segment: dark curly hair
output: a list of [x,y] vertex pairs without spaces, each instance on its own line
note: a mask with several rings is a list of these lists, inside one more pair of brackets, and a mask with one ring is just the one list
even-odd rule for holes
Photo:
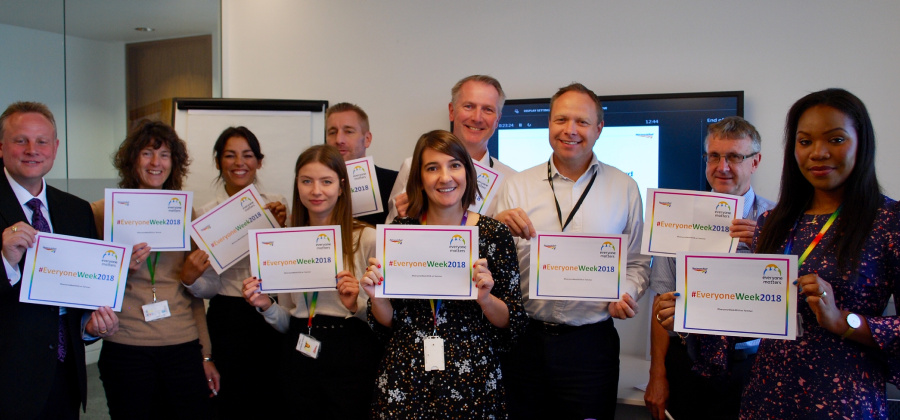
[[171,150],[172,168],[170,175],[163,185],[162,189],[178,190],[182,188],[184,178],[187,174],[190,161],[184,141],[180,139],[172,127],[158,121],[143,121],[126,137],[113,157],[113,164],[118,171],[120,180],[118,184],[120,188],[140,188],[140,181],[137,164],[142,150],[148,147],[158,149],[164,145]]

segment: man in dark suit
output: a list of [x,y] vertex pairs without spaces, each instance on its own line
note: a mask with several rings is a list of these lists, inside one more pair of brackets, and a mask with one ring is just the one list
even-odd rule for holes
[[0,117],[0,155],[4,168],[0,181],[0,229],[2,233],[2,268],[0,280],[0,401],[0,417],[7,419],[79,419],[78,406],[86,405],[86,378],[84,344],[114,334],[118,328],[118,318],[108,306],[92,312],[79,309],[23,303],[19,302],[23,266],[27,249],[32,246],[39,231],[91,238],[97,235],[89,203],[47,185],[43,178],[52,168],[59,144],[53,115],[45,105],[32,102],[18,102],[9,106]]
[[[325,114],[326,122],[326,143],[335,147],[339,150],[345,161],[362,158],[366,156],[366,149],[370,146],[372,139],[372,134],[369,130],[369,122],[367,114],[357,105],[344,102],[328,107]],[[386,219],[391,189],[399,172],[375,166],[377,182],[379,186],[383,211],[356,218],[373,225],[384,224]]]

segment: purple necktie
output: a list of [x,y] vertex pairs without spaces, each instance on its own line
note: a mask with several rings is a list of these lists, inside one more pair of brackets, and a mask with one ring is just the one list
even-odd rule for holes
[[[41,209],[42,203],[38,198],[34,198],[29,201],[26,204],[33,212],[31,224],[35,229],[41,232],[51,233],[49,224],[42,214]],[[66,356],[67,330],[66,324],[63,316],[59,316],[58,358],[60,362],[64,361]]]

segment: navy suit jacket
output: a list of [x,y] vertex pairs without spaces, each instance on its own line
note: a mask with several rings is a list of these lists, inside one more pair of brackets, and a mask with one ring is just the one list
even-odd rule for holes
[[[0,339],[0,417],[6,419],[33,418],[40,414],[48,398],[57,367],[57,352],[59,324],[59,308],[54,306],[20,303],[19,298],[22,281],[10,286],[4,264],[0,264]],[[46,195],[50,218],[54,233],[96,239],[96,228],[89,203],[73,195],[63,192],[48,185]],[[81,320],[85,310],[67,308],[69,344],[66,357],[76,362],[78,390],[83,408],[86,403],[86,386],[85,352],[81,330]],[[0,231],[20,221],[29,223],[5,175],[0,171]],[[25,259],[24,255],[18,266],[21,272]]]

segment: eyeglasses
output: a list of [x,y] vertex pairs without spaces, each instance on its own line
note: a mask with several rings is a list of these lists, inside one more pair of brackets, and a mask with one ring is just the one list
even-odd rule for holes
[[[725,155],[724,157],[729,164],[740,164],[747,158],[753,157],[759,153],[755,152],[747,155],[745,155],[730,153]],[[723,156],[719,154],[715,153],[703,153],[702,156],[703,161],[709,164],[718,164],[721,160]]]

